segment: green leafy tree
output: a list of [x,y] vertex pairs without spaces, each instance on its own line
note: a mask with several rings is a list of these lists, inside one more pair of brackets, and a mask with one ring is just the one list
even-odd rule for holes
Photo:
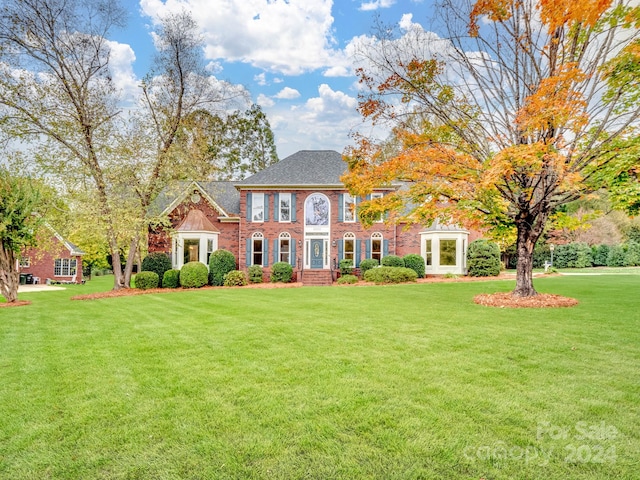
[[225,116],[216,115],[204,110],[193,112],[184,124],[184,129],[180,132],[179,141],[180,154],[184,157],[197,157],[199,162],[190,162],[183,170],[190,178],[225,180],[240,180],[247,176],[258,172],[278,161],[274,138],[268,119],[259,105],[254,104],[246,111],[237,110]]
[[28,178],[14,177],[5,167],[0,167],[0,291],[8,302],[15,302],[17,298],[17,292],[19,284],[19,273],[17,266],[21,251],[26,247],[35,245],[37,229],[41,221],[39,216],[34,215],[40,205],[40,192],[34,187],[34,183]]
[[[123,25],[126,12],[116,0],[86,1],[76,0],[7,0],[0,4],[0,104],[5,110],[3,134],[20,139],[20,144],[32,147],[42,169],[62,181],[66,190],[83,197],[94,206],[94,215],[86,218],[105,236],[113,261],[114,289],[129,288],[133,266],[139,259],[138,251],[146,233],[149,207],[159,193],[179,172],[174,145],[182,124],[191,112],[204,108],[214,109],[241,95],[243,91],[222,82],[214,83],[205,70],[202,55],[202,40],[192,16],[185,12],[173,13],[162,19],[156,35],[157,54],[154,58],[153,71],[142,81],[140,107],[127,117],[122,114],[118,96],[109,67],[110,51],[108,36],[114,28]],[[120,259],[121,250],[128,254],[123,265]]]

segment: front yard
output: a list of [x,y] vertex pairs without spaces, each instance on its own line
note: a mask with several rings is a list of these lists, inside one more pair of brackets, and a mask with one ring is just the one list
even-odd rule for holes
[[436,479],[636,479],[640,457],[640,314],[637,295],[640,275],[538,278],[537,290],[577,298],[579,306],[562,309],[497,309],[473,304],[473,295],[511,290],[513,281],[442,283],[389,286],[264,289],[213,289],[84,301],[69,301],[70,296],[109,289],[111,277],[98,277],[83,286],[71,286],[65,290],[19,295],[33,304],[23,307],[0,309],[0,478],[255,479],[333,478]]

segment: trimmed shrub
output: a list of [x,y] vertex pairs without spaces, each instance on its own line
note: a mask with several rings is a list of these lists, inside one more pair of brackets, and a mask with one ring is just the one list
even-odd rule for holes
[[[143,259],[141,269],[143,272],[146,271],[155,272],[161,281],[164,277],[164,273],[172,268],[171,261],[170,257],[165,253],[160,252],[156,252],[148,255]],[[162,282],[160,282],[159,286],[162,287],[164,286]]]
[[165,272],[163,278],[162,284],[164,288],[178,288],[180,285],[180,270],[174,269],[170,269]]
[[192,261],[183,266],[180,272],[180,283],[183,288],[199,288],[208,284],[208,270],[206,265],[198,261]]
[[353,274],[352,273],[354,268],[353,261],[352,259],[342,259],[339,263],[339,269],[341,276]]
[[222,248],[211,253],[209,260],[209,284],[217,286],[223,286],[225,279],[225,275],[236,269],[236,260],[234,254]]
[[377,284],[414,282],[417,278],[417,273],[412,269],[404,267],[396,267],[383,266],[367,270],[364,276],[365,281],[373,282]]
[[625,266],[636,266],[640,265],[640,243],[634,241],[630,241],[623,245],[626,253],[625,258]]
[[358,282],[358,277],[354,275],[350,274],[345,274],[340,277],[336,282],[338,284],[354,284]]
[[621,245],[615,245],[610,247],[607,259],[607,266],[612,267],[620,267],[625,266],[626,258],[626,253],[624,249]]
[[248,279],[250,283],[263,283],[263,267],[260,265],[252,265],[248,267]]
[[607,266],[607,261],[610,249],[609,245],[603,244],[601,245],[593,246],[592,248],[593,266]]
[[500,254],[500,250],[497,244],[483,239],[470,242],[467,254],[468,275],[475,277],[496,276],[500,274],[501,267]]
[[159,278],[157,273],[149,271],[144,271],[137,274],[134,279],[135,288],[143,290],[158,288],[159,282]]
[[549,244],[539,241],[534,248],[533,259],[533,268],[544,268],[545,262],[550,262],[551,257]]
[[360,267],[361,273],[363,277],[363,278],[367,271],[371,269],[379,266],[379,261],[376,259],[366,259],[362,261],[361,260]]
[[581,242],[571,243],[557,246],[554,251],[554,259],[553,263],[555,268],[580,268],[591,267],[593,264],[592,251],[588,244]]
[[403,257],[405,267],[414,270],[419,278],[424,278],[425,274],[425,263],[424,259],[421,255],[415,254],[408,254]]
[[248,284],[247,278],[244,272],[239,270],[232,270],[226,274],[224,281],[224,287],[240,286],[244,286]]
[[396,255],[387,255],[381,259],[381,265],[383,266],[396,267],[405,267],[405,265],[404,260],[400,257]]
[[293,274],[293,268],[289,263],[285,262],[277,262],[272,265],[271,270],[271,282],[278,282],[287,283],[291,282]]

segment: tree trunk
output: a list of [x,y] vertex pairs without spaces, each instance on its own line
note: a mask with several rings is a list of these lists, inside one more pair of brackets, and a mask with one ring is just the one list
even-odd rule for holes
[[531,236],[525,236],[521,237],[519,228],[517,243],[517,254],[518,256],[516,270],[516,286],[512,294],[517,297],[529,297],[538,295],[533,285],[533,251],[535,246],[535,242],[531,240]]
[[5,250],[1,244],[0,246],[0,292],[5,298],[8,303],[12,303],[17,301],[17,292],[19,285],[19,273],[16,269],[17,258],[12,250]]
[[543,231],[549,215],[547,209],[540,209],[534,214],[529,211],[521,211],[515,220],[517,231],[517,239],[516,246],[518,258],[516,269],[516,286],[512,293],[515,297],[529,297],[538,295],[533,285],[533,255],[535,246]]
[[131,240],[130,244],[124,272],[124,281],[127,288],[129,288],[131,280],[133,266],[136,260],[140,236],[138,232]]

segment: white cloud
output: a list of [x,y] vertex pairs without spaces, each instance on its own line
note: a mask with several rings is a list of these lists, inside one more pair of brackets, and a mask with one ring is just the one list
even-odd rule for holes
[[326,84],[318,86],[318,96],[308,99],[303,103],[287,107],[277,104],[265,110],[267,114],[275,136],[279,154],[282,158],[303,149],[332,149],[341,152],[350,142],[349,133],[362,122],[356,109],[357,99],[343,92],[334,90]]
[[139,81],[136,76],[133,70],[133,64],[136,59],[133,49],[127,44],[120,43],[113,41],[107,41],[110,50],[109,65],[110,72],[115,86],[121,93],[124,101],[130,102],[137,96],[138,92]]
[[267,85],[266,76],[266,74],[265,73],[261,73],[259,74],[254,76],[254,80],[258,85],[263,86]]
[[352,69],[345,66],[338,66],[332,67],[327,69],[323,74],[326,77],[345,77],[353,75]]
[[374,0],[369,2],[363,2],[360,7],[360,10],[365,11],[371,11],[376,10],[380,8],[388,8],[395,4],[395,0]]
[[257,98],[257,103],[261,106],[267,108],[274,106],[275,104],[274,100],[273,100],[269,97],[263,94],[259,94]]
[[287,75],[296,75],[322,68],[348,64],[348,60],[336,46],[337,42],[333,35],[333,18],[331,14],[333,0],[298,1],[227,0],[141,0],[141,10],[155,21],[168,13],[185,9],[190,10],[202,29],[206,44],[205,55],[207,59],[243,62],[270,72],[276,72]]
[[275,95],[275,98],[282,99],[294,99],[300,97],[300,93],[298,90],[290,88],[291,87],[284,87],[282,90]]

